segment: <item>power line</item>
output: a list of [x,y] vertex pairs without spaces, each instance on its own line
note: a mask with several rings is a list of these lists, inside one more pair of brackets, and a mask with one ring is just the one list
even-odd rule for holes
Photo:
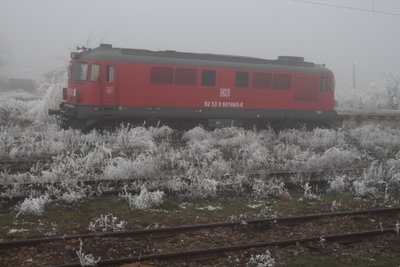
[[372,5],[372,9],[368,9],[352,7],[340,5],[324,3],[314,2],[315,1],[301,0],[291,0],[291,1],[309,4],[315,5],[332,7],[360,11],[372,13],[375,13],[387,15],[398,16],[400,17],[400,13],[394,13],[390,12],[380,11],[375,10],[375,1],[373,1]]

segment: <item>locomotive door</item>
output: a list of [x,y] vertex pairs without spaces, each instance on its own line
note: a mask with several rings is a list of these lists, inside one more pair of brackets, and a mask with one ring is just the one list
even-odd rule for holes
[[295,100],[308,101],[317,101],[318,93],[318,88],[319,82],[318,84],[319,79],[314,77],[296,76],[295,98]]
[[115,66],[109,65],[107,65],[105,69],[105,79],[103,80],[101,96],[102,105],[117,105],[117,101],[118,81],[116,73],[116,69]]

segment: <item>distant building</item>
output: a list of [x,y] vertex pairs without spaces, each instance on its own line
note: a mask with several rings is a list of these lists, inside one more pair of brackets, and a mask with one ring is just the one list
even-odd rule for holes
[[55,83],[62,82],[64,79],[65,81],[66,73],[66,69],[64,68],[58,68],[44,74],[45,80],[46,82],[51,83]]
[[34,91],[35,89],[35,81],[31,79],[27,79],[11,78],[13,79],[9,79],[8,86],[8,90],[16,90],[20,89],[28,91]]

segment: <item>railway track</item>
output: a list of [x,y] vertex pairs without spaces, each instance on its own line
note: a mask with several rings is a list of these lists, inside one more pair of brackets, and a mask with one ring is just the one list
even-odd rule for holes
[[[178,259],[182,257],[186,260],[196,260],[199,256],[203,259],[214,259],[220,257],[224,257],[225,253],[244,250],[277,246],[302,245],[312,242],[316,244],[338,242],[356,242],[382,235],[397,234],[399,229],[378,227],[366,230],[359,230],[360,226],[365,224],[370,227],[370,223],[366,223],[371,216],[382,218],[391,218],[392,223],[399,218],[400,207],[385,208],[343,212],[315,214],[302,216],[261,219],[236,222],[229,222],[195,225],[187,225],[172,227],[137,230],[133,231],[113,232],[74,235],[7,241],[0,242],[0,261],[8,249],[17,248],[22,251],[22,247],[37,248],[42,251],[44,245],[49,243],[56,244],[55,247],[62,249],[63,245],[67,246],[71,240],[83,239],[86,243],[89,239],[93,239],[96,244],[107,242],[120,246],[117,240],[130,238],[124,245],[135,243],[140,247],[141,240],[157,248],[162,242],[167,249],[171,241],[183,234],[190,238],[188,242],[195,243],[196,239],[201,239],[205,231],[209,231],[205,244],[201,244],[200,248],[194,248],[184,245],[183,249],[168,251],[158,249],[154,251],[162,251],[162,253],[155,253],[149,250],[139,255],[133,255],[102,260],[96,264],[100,266],[106,266],[132,262],[136,262]],[[327,220],[332,220],[338,227],[333,231],[315,231],[306,236],[300,235],[292,237],[289,233],[297,231],[302,224],[306,224],[305,228],[312,226],[317,227],[318,220],[321,226],[329,225]],[[217,229],[229,229],[221,234],[224,238],[229,234],[234,232],[241,235],[240,241],[227,239],[221,246],[210,246],[210,244],[220,244],[218,240],[210,243],[213,236],[211,232],[217,232]],[[357,221],[357,226],[348,229],[357,231],[337,232],[337,229],[347,228],[350,220]],[[80,263],[64,263],[51,266],[80,266]],[[51,259],[53,264],[56,259]],[[48,247],[53,247],[49,244]],[[168,241],[161,241],[163,239]]]
[[[281,179],[287,187],[298,187],[300,183],[291,181],[293,177],[304,177],[304,180],[313,185],[324,185],[329,181],[321,178],[322,176],[333,173],[339,174],[348,173],[353,173],[358,174],[363,172],[366,168],[355,168],[351,169],[318,170],[298,171],[276,171],[270,172],[262,171],[251,173],[242,173],[249,178],[276,178]],[[13,188],[16,184],[0,184],[0,202],[7,203],[11,205],[30,197],[33,190],[38,194],[44,194],[46,191],[48,186],[52,186],[54,188],[63,188],[63,182],[47,182],[45,183],[22,183],[17,185],[18,189],[21,193],[17,195],[7,195],[5,193]],[[76,185],[80,187],[87,186],[92,187],[92,192],[98,192],[99,195],[115,196],[123,192],[125,186],[126,186],[134,183],[141,179],[136,178],[132,179],[124,179],[114,180],[110,179],[88,180],[76,181]],[[138,194],[139,190],[131,190],[127,189],[127,192]]]
[[42,157],[44,158],[30,159],[0,159],[0,171],[2,170],[10,174],[23,173],[32,171],[35,167],[39,170],[44,170],[48,168],[48,164],[52,161],[52,157]]
[[[185,257],[186,260],[195,260],[197,257],[211,255],[210,259],[218,257],[217,252],[218,254],[236,251],[240,251],[250,249],[272,247],[276,246],[281,247],[291,245],[302,245],[311,242],[320,242],[322,237],[326,242],[337,242],[361,238],[365,239],[380,235],[389,234],[394,234],[395,232],[393,228],[387,228],[389,229],[373,230],[367,231],[346,233],[333,235],[321,236],[315,236],[303,238],[282,240],[278,241],[266,242],[251,243],[232,246],[227,246],[204,249],[183,251],[179,252],[163,253],[157,254],[143,255],[124,258],[101,260],[96,263],[96,266],[106,266],[129,263],[158,260],[167,260]],[[76,267],[83,266],[79,263],[70,263],[68,264],[60,264],[48,265],[54,267]]]
[[338,116],[343,120],[343,126],[347,128],[351,128],[361,126],[367,124],[386,126],[400,128],[400,110],[364,110],[344,109],[338,108],[336,109]]

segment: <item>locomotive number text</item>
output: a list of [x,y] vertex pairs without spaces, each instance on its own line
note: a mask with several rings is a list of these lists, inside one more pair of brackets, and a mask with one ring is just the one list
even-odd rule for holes
[[204,107],[219,108],[243,108],[243,102],[233,102],[215,101],[204,101]]

